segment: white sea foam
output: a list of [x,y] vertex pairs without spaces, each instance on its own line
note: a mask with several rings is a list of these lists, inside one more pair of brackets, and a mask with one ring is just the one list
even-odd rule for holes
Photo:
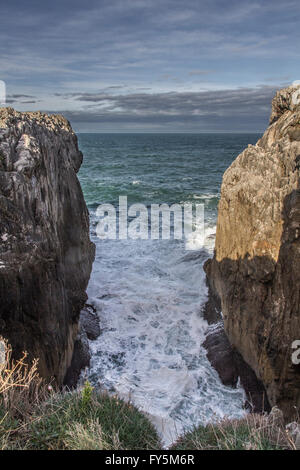
[[90,377],[93,382],[130,400],[147,413],[161,434],[166,447],[187,428],[225,416],[239,417],[244,414],[242,407],[244,396],[240,388],[235,390],[222,385],[215,370],[209,364],[205,351],[201,346],[208,326],[201,313],[201,309],[207,298],[207,290],[202,264],[212,252],[215,228],[207,224],[204,247],[197,251],[185,251],[183,241],[124,240],[120,241],[93,239],[97,246],[96,258],[88,290],[89,300],[96,308],[100,317],[102,334],[96,341],[91,342],[92,354]]
[[211,255],[213,252],[215,241],[216,230],[216,226],[206,223],[204,226],[204,233],[199,233],[196,231],[189,234],[185,240],[185,248],[188,250],[200,250],[204,249]]
[[220,197],[220,194],[218,193],[211,193],[207,194],[203,193],[205,194],[195,194],[193,195],[193,199],[197,199],[206,200],[216,199]]

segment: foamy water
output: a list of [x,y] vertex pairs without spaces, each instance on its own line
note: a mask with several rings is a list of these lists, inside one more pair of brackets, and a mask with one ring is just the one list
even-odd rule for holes
[[100,318],[102,333],[96,341],[91,342],[92,356],[90,378],[93,383],[122,397],[131,400],[134,404],[147,413],[161,434],[166,446],[186,429],[225,416],[238,417],[244,414],[242,407],[244,399],[243,390],[224,387],[206,357],[206,352],[201,345],[204,340],[208,325],[202,316],[202,308],[207,298],[207,290],[202,266],[213,244],[212,229],[208,233],[206,248],[199,251],[186,251],[182,241],[101,241],[93,237],[97,247],[96,259],[88,290],[89,300],[97,310]]
[[[91,216],[91,234],[96,246],[96,258],[88,289],[89,302],[96,307],[100,319],[101,334],[97,340],[91,343],[92,354],[91,367],[88,373],[92,383],[132,401],[137,406],[147,413],[163,437],[164,445],[167,446],[186,430],[225,416],[238,417],[243,415],[244,394],[242,390],[223,386],[215,370],[211,367],[202,344],[208,327],[201,311],[208,295],[202,263],[212,254],[218,202],[222,175],[233,159],[248,144],[257,141],[257,135],[100,135],[85,134],[78,139],[85,158],[79,175]],[[198,237],[187,240],[140,240],[104,241],[97,238],[95,213],[98,203],[118,204],[119,195],[128,195],[128,205],[138,202],[148,205],[192,202],[205,204],[206,239],[204,249]]]

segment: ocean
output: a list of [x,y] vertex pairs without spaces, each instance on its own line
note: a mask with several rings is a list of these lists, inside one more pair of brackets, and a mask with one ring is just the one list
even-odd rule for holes
[[[208,326],[202,315],[202,310],[208,296],[202,265],[213,252],[218,203],[223,173],[240,152],[250,144],[255,144],[261,135],[255,134],[79,134],[79,145],[84,157],[79,177],[90,214],[92,239],[96,246],[96,256],[88,289],[88,302],[94,306],[100,318],[101,334],[97,340],[90,343],[92,352],[91,366],[87,374],[91,383],[131,401],[138,407],[147,413],[161,434],[166,447],[184,432],[194,427],[224,417],[239,417],[244,415],[244,394],[242,388],[233,389],[222,384],[206,357],[206,352],[202,346]],[[127,196],[128,204],[141,203],[148,207],[152,204],[204,203],[205,227],[205,243],[193,244],[193,250],[187,250],[185,240],[102,240],[96,236],[97,217],[96,211],[99,204],[111,204],[118,208],[119,196]]]

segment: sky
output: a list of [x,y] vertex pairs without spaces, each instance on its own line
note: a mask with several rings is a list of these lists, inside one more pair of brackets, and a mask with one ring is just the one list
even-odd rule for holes
[[300,43],[300,1],[259,0],[255,1],[233,0],[89,0],[16,1],[11,0],[1,4],[0,31],[0,79],[6,82],[7,98],[6,104],[18,110],[39,110],[64,114],[77,132],[262,132],[268,124],[272,97],[278,89],[300,79],[299,47]]

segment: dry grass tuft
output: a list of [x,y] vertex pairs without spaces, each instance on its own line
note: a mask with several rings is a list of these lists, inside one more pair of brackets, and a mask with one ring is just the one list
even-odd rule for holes
[[38,360],[34,360],[31,364],[28,361],[28,355],[25,351],[21,358],[17,360],[12,359],[12,350],[5,340],[0,338],[0,340],[5,346],[5,357],[4,361],[0,366],[0,403],[4,409],[12,415],[19,415],[23,416],[31,412],[33,406],[44,398],[46,394],[46,387],[43,381],[39,376],[37,369]]
[[106,436],[98,419],[95,420],[90,420],[85,424],[78,422],[71,425],[64,440],[64,443],[67,449],[72,450],[124,450],[120,442],[118,432],[113,432],[109,440]]
[[25,449],[28,432],[28,427],[32,419],[32,415],[36,406],[45,400],[49,393],[45,383],[40,377],[37,370],[38,361],[28,362],[28,354],[24,352],[21,358],[16,360],[12,359],[12,350],[5,340],[0,337],[0,351],[1,355],[0,360],[0,450]]

